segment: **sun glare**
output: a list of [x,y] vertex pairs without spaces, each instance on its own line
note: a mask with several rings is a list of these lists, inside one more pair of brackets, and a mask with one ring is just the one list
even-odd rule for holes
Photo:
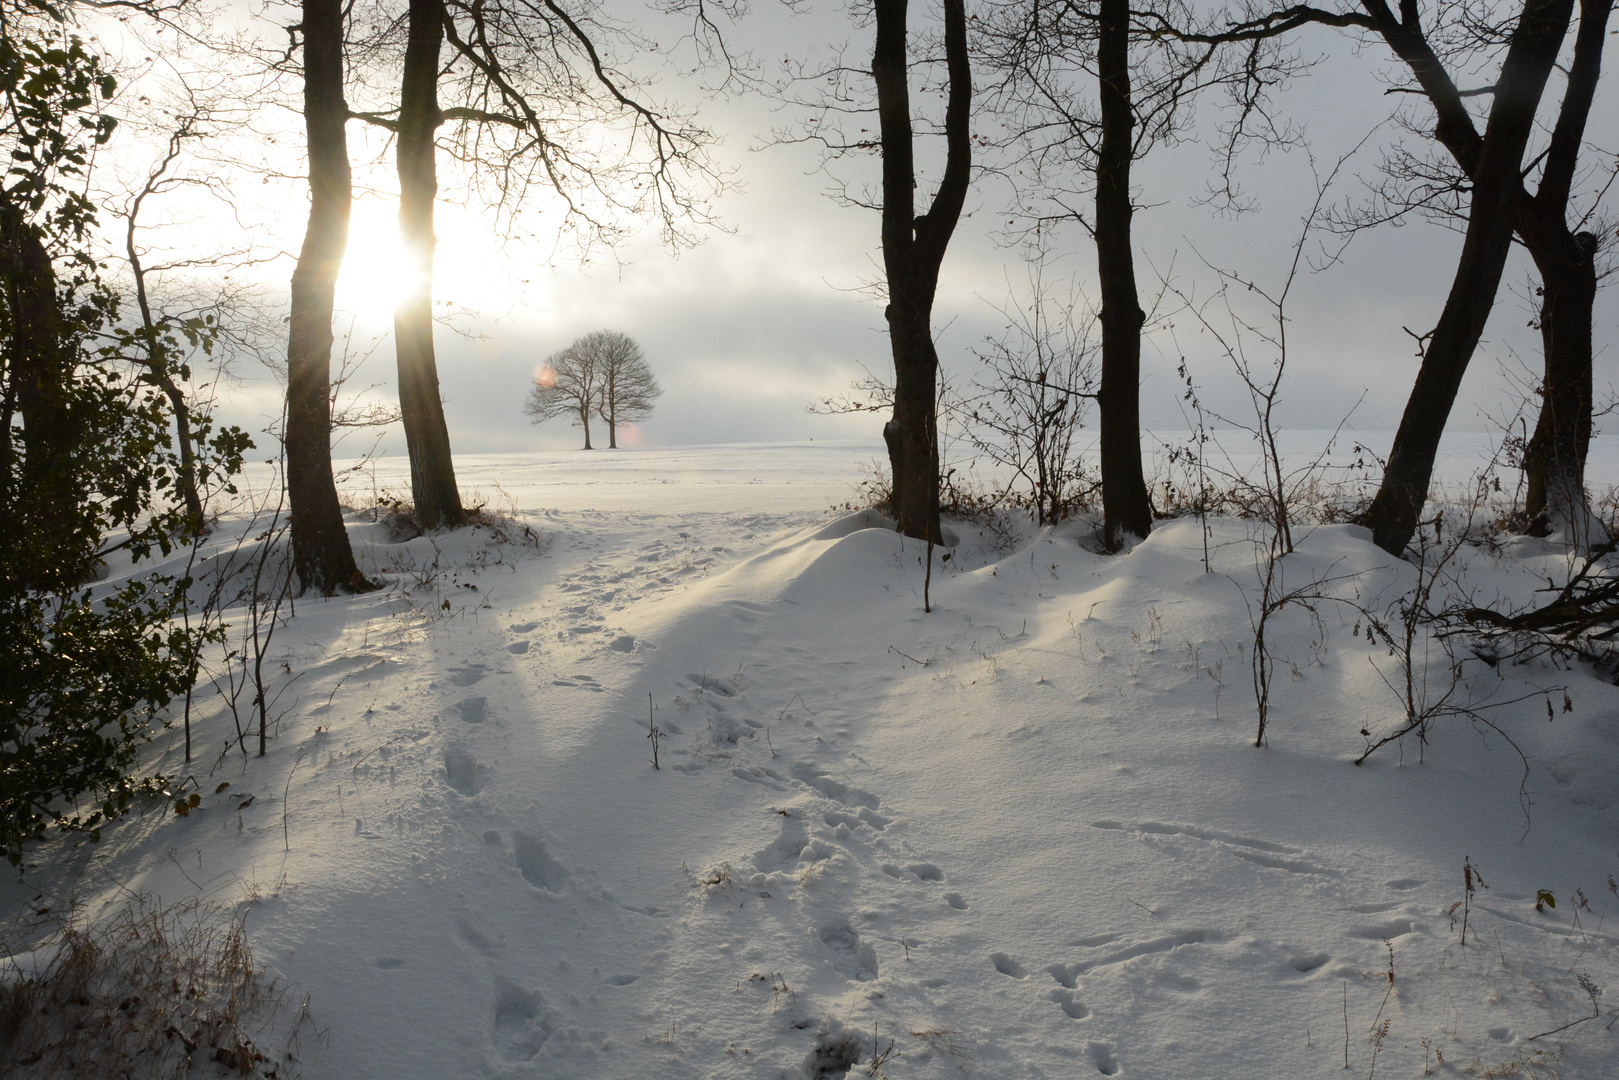
[[[336,305],[367,322],[390,323],[397,303],[410,287],[410,266],[399,241],[396,203],[379,198],[360,198],[353,204],[349,242],[337,288]],[[458,208],[441,204],[436,211],[436,230],[440,238],[435,255],[435,300],[452,302],[478,296],[481,305],[488,305],[490,297],[505,297],[511,288],[498,272],[504,264],[497,242],[478,217],[461,212]]]

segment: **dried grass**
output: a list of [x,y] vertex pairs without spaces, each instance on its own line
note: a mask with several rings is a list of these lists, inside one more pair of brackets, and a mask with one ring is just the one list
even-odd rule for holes
[[314,1031],[307,1000],[295,1005],[287,1001],[288,988],[256,967],[244,934],[244,915],[196,901],[160,908],[140,900],[107,920],[95,922],[76,911],[60,917],[45,910],[8,929],[0,946],[0,1075],[15,1080],[80,1076],[128,1079],[227,1075],[285,1079],[299,1074],[298,1053],[303,1036]]

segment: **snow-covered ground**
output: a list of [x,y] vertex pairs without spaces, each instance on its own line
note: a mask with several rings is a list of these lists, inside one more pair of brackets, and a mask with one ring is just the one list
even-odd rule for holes
[[[833,515],[877,445],[817,444],[460,459],[460,480],[528,527],[394,540],[357,514],[352,531],[363,566],[391,587],[359,598],[303,599],[273,642],[281,695],[265,759],[235,750],[231,714],[212,698],[199,701],[196,761],[186,766],[174,734],[156,744],[155,766],[196,780],[202,804],[184,818],[159,805],[110,829],[100,845],[49,843],[0,893],[6,913],[74,895],[88,913],[197,896],[242,908],[258,959],[306,994],[323,1039],[305,1039],[296,1068],[309,1077],[836,1077],[1131,1077],[1196,1078],[1435,1074],[1619,1076],[1619,935],[1604,921],[1619,913],[1619,690],[1579,664],[1479,667],[1470,692],[1512,704],[1485,714],[1501,730],[1457,717],[1353,766],[1367,741],[1400,721],[1392,661],[1343,604],[1288,609],[1270,627],[1279,660],[1269,746],[1255,749],[1249,606],[1259,592],[1248,522],[1214,522],[1210,573],[1196,521],[1168,521],[1129,555],[1094,555],[1081,528],[997,532],[956,522],[950,559],[934,563],[930,613],[923,612],[923,550],[867,514]],[[1348,525],[1311,530],[1286,563],[1289,585],[1330,578],[1329,590],[1380,611],[1417,577]],[[1527,596],[1565,557],[1539,540],[1464,553],[1464,584],[1483,599]],[[406,488],[398,462],[344,480],[356,495]],[[1461,942],[1464,858],[1483,875]],[[1593,1004],[1579,977],[1605,989],[1594,1021]]]

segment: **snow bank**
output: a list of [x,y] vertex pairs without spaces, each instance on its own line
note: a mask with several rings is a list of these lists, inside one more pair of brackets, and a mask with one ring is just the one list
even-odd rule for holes
[[[192,766],[165,745],[160,767],[196,777],[204,802],[183,819],[160,808],[117,826],[99,847],[48,846],[5,902],[73,892],[89,910],[116,908],[130,893],[246,904],[254,951],[309,995],[327,1045],[305,1076],[798,1077],[881,1074],[896,1077],[1291,1077],[1389,1074],[1512,1068],[1608,1078],[1619,1051],[1607,1004],[1598,1019],[1534,1039],[1593,1010],[1579,977],[1610,988],[1619,978],[1608,876],[1619,871],[1617,690],[1581,668],[1503,668],[1500,699],[1546,691],[1492,716],[1530,757],[1525,811],[1522,761],[1494,731],[1457,719],[1436,727],[1425,749],[1389,746],[1356,769],[1368,731],[1398,720],[1383,649],[1365,644],[1352,609],[1330,602],[1277,617],[1279,673],[1269,748],[1254,749],[1248,610],[1258,587],[1247,525],[1216,522],[1208,573],[1197,522],[1168,522],[1126,556],[1093,555],[1076,529],[994,533],[958,523],[959,544],[934,565],[932,614],[922,612],[922,550],[869,513],[829,521],[811,510],[797,478],[800,506],[778,513],[750,498],[694,510],[673,484],[668,499],[616,509],[525,510],[539,548],[468,532],[396,543],[356,525],[362,559],[395,587],[366,597],[304,601],[277,639],[291,682],[268,758],[233,751],[230,714],[205,705]],[[1311,532],[1286,572],[1370,604],[1415,580],[1353,527]],[[1559,553],[1537,543],[1469,557],[1468,580],[1490,594],[1526,596]],[[1464,857],[1489,884],[1469,899],[1469,942],[1459,939]],[[658,771],[651,767],[650,724],[660,729]]]

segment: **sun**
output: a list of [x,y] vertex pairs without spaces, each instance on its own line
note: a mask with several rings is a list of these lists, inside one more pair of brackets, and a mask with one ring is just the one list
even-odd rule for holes
[[[399,240],[396,203],[384,198],[362,197],[353,202],[348,247],[337,285],[336,305],[365,323],[391,324],[395,306],[409,287],[409,265]],[[481,219],[454,206],[440,203],[435,212],[438,238],[434,269],[434,297],[442,301],[477,295],[483,303],[510,298],[510,278],[500,273],[506,262],[498,242]]]
[[396,302],[402,297],[407,286],[406,265],[399,239],[395,206],[380,199],[363,198],[355,201],[352,208],[349,240],[336,290],[336,305],[365,322],[391,322]]

